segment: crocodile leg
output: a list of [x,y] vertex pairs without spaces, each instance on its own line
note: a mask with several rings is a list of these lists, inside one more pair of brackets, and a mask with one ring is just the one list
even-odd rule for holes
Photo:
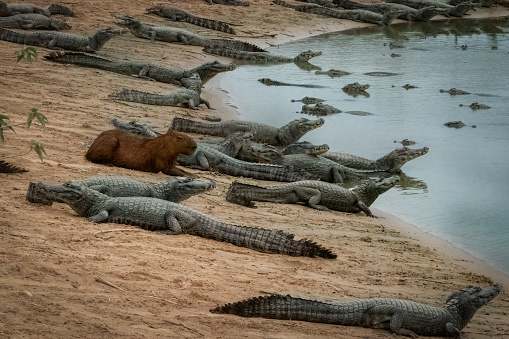
[[373,215],[368,206],[366,206],[363,202],[359,201],[358,200],[357,205],[359,208],[361,210],[368,216],[370,217],[377,218],[377,217]]
[[337,167],[333,167],[332,169],[331,167],[331,172],[333,181],[331,182],[339,184],[343,184],[343,175],[345,174],[340,172],[344,172]]
[[301,200],[305,200],[309,206],[315,209],[324,211],[328,211],[330,210],[326,207],[321,205],[319,205],[319,203],[321,199],[321,192],[318,190],[313,188],[301,187],[295,187],[294,190],[297,195]]
[[87,220],[90,222],[96,223],[107,222],[109,215],[108,211],[106,210],[102,210],[102,211],[88,218]]
[[209,102],[207,100],[200,98],[200,104],[205,104],[208,109],[212,109]]

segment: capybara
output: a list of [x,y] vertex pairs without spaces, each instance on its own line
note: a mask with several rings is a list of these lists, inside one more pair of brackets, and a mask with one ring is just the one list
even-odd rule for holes
[[179,154],[191,155],[195,152],[197,145],[194,139],[184,133],[170,130],[165,134],[154,138],[142,137],[120,130],[109,130],[101,133],[95,140],[87,152],[85,156],[87,160],[96,163],[111,164],[115,166],[149,172],[157,173],[161,171],[168,175],[173,175],[182,176],[189,173],[175,167],[175,163]]

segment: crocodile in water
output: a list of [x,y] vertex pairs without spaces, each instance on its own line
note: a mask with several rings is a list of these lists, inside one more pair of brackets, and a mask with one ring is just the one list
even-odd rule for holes
[[[169,201],[179,203],[195,195],[211,190],[216,187],[216,183],[210,179],[210,181],[198,180],[185,177],[173,177],[165,181],[152,183],[144,183],[125,176],[97,176],[71,181],[75,184],[88,187],[111,197],[131,197],[135,196],[142,197],[150,197]],[[38,190],[38,186],[34,183],[30,183],[26,198],[30,202],[51,205],[52,201],[45,196]]]
[[471,93],[461,90],[454,88],[449,89],[451,90],[446,90],[440,89],[440,93],[447,93],[451,95],[451,96],[458,95],[467,95],[471,94]]
[[102,48],[106,42],[107,42],[115,36],[121,33],[121,31],[108,28],[99,30],[94,34],[90,36],[82,36],[70,33],[58,32],[33,32],[23,33],[11,31],[6,29],[0,28],[0,40],[32,46],[38,46],[51,49],[61,49],[93,53],[94,52]]
[[160,4],[146,9],[148,13],[154,14],[171,19],[173,21],[178,21],[185,22],[199,26],[231,34],[236,34],[235,30],[228,25],[227,23],[220,21],[198,17],[177,8],[169,6],[162,4]]
[[165,94],[160,94],[143,92],[136,90],[123,89],[110,94],[108,97],[115,100],[127,101],[153,105],[168,106],[174,106],[183,105],[191,109],[199,109],[196,107],[203,103],[210,109],[210,105],[208,101],[200,97],[202,84],[199,75],[196,73],[187,78],[180,80],[186,88],[177,88]]
[[313,106],[307,105],[303,105],[300,113],[305,114],[316,116],[326,116],[341,113],[342,111],[330,105],[321,103],[318,103]]
[[347,75],[350,75],[351,73],[345,71],[333,69],[331,69],[327,71],[315,71],[315,74],[318,75],[327,75],[334,78],[335,77],[339,77]]
[[366,91],[370,86],[371,85],[367,84],[362,85],[357,82],[346,85],[341,89],[347,94],[355,97],[359,95],[363,95],[363,96],[367,97],[371,96]]
[[272,186],[262,186],[240,183],[236,181],[230,185],[226,198],[227,201],[250,207],[254,206],[253,201],[259,201],[290,204],[303,203],[314,209],[323,210],[333,210],[352,213],[357,213],[363,211],[367,216],[374,217],[369,207],[380,195],[393,187],[399,180],[399,176],[395,175],[388,178],[369,179],[362,181],[356,186],[350,189],[334,184],[318,181],[308,180],[295,182]]
[[73,64],[85,67],[96,68],[108,71],[131,76],[134,75],[163,83],[182,84],[181,80],[190,77],[193,73],[197,73],[200,77],[202,83],[205,83],[218,73],[233,70],[237,67],[233,64],[223,64],[217,61],[205,63],[199,66],[189,70],[174,66],[169,67],[155,64],[145,61],[119,60],[113,60],[98,56],[83,53],[69,52],[53,52],[44,57],[48,60],[59,63],[68,64]]
[[4,17],[0,17],[0,27],[3,28],[26,29],[59,30],[66,30],[72,27],[63,20],[58,19],[35,13],[30,14],[17,14],[12,16]]
[[293,239],[294,235],[278,230],[273,230],[236,225],[224,222],[182,205],[164,200],[147,197],[110,197],[87,187],[71,183],[55,186],[38,183],[37,188],[50,199],[68,204],[79,216],[88,218],[89,221],[98,223],[107,222],[135,225],[147,229],[175,235],[180,234],[189,234],[220,241],[227,242],[239,246],[270,253],[277,253],[295,256],[321,257],[331,259],[337,257],[331,251],[311,241],[304,239],[298,241]]
[[292,86],[310,88],[323,88],[327,86],[316,85],[314,84],[299,84],[280,82],[281,81],[274,80],[267,78],[260,78],[262,79],[258,79],[258,81],[267,86]]
[[468,324],[478,309],[486,305],[500,293],[501,289],[500,285],[494,285],[484,288],[471,286],[451,294],[442,308],[406,300],[387,298],[358,299],[344,302],[323,302],[280,295],[262,296],[226,305],[209,310],[213,313],[233,314],[246,317],[259,317],[276,319],[295,320],[351,326],[360,326],[364,327],[389,330],[396,334],[416,338],[420,335],[425,336],[444,336],[462,338],[460,331]]
[[183,132],[194,133],[225,137],[236,132],[253,132],[252,141],[267,143],[276,146],[287,146],[297,141],[307,133],[323,125],[324,119],[312,120],[304,118],[294,120],[281,127],[276,127],[261,123],[249,121],[229,120],[222,122],[208,122],[196,121],[177,117],[173,119],[171,129]]

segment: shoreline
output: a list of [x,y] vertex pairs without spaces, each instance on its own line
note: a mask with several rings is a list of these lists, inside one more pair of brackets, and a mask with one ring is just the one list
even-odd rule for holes
[[[500,283],[504,286],[509,286],[509,273],[505,273],[490,265],[485,261],[467,252],[448,240],[422,230],[418,226],[400,219],[393,215],[376,208],[371,208],[383,219],[386,226],[398,231],[421,244],[438,252],[445,259],[456,263],[468,270],[489,277],[495,282]],[[224,73],[213,78],[205,85],[207,97],[213,108],[221,111],[221,120],[237,120],[240,113],[237,107],[232,103],[233,99],[227,91],[221,87],[221,83]],[[310,32],[306,32],[306,28],[295,28],[292,34],[284,33],[278,33],[274,39],[277,44],[282,44],[297,40],[329,33],[372,26],[373,25],[348,21],[332,25]],[[509,9],[498,5],[494,10],[490,8],[476,9],[478,11],[465,19],[473,19],[498,18],[509,16]],[[264,39],[254,39],[251,43],[270,46]],[[221,62],[236,61],[228,58],[217,57]],[[437,16],[432,21],[447,20],[450,18]],[[394,24],[403,23],[406,21],[397,19]]]

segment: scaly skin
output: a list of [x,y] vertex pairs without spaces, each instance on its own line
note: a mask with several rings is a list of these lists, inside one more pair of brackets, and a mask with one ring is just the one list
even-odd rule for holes
[[284,7],[291,8],[297,11],[313,14],[332,17],[340,19],[346,19],[356,21],[376,24],[382,26],[390,25],[399,15],[403,14],[403,11],[399,10],[390,11],[382,15],[371,11],[361,9],[345,10],[341,10],[324,7],[315,4],[291,5],[281,0],[274,0],[273,3]]
[[65,21],[54,18],[48,17],[44,15],[35,13],[29,14],[17,14],[12,16],[4,17],[0,17],[0,27],[4,28],[25,29],[27,30],[32,29],[55,30],[63,30],[72,28]]
[[40,32],[20,33],[1,28],[0,29],[0,40],[3,40],[26,45],[37,46],[52,49],[62,49],[92,53],[101,49],[105,43],[116,35],[120,34],[120,31],[113,30],[110,28],[98,30],[94,35],[88,36],[82,36],[70,33],[56,32]]
[[68,204],[79,216],[88,218],[92,223],[109,222],[134,225],[147,229],[175,235],[180,234],[189,234],[221,241],[256,250],[271,253],[276,253],[294,256],[306,256],[311,257],[336,258],[336,255],[329,250],[313,242],[304,239],[297,241],[293,239],[293,234],[289,234],[282,231],[234,225],[216,219],[179,204],[159,199],[146,197],[123,197],[113,198],[86,187],[71,183],[58,186],[52,186],[38,183],[37,188],[50,199]]
[[280,295],[274,295],[254,298],[225,305],[209,311],[213,313],[233,314],[245,317],[261,317],[275,319],[295,320],[351,326],[357,326],[386,329],[396,334],[416,338],[420,335],[427,336],[442,336],[462,338],[460,331],[468,324],[478,309],[486,305],[498,295],[501,289],[500,285],[493,285],[483,289],[471,286],[450,295],[443,307],[436,307],[407,300],[384,298],[360,299],[344,302],[322,302]]
[[48,60],[59,63],[68,64],[73,64],[85,67],[95,68],[126,75],[133,76],[133,75],[164,83],[178,84],[182,84],[182,80],[191,77],[193,73],[197,73],[200,77],[203,84],[220,72],[231,71],[237,67],[233,64],[222,64],[217,61],[205,63],[197,67],[190,70],[183,69],[175,66],[171,67],[162,66],[143,61],[119,60],[113,60],[102,57],[82,53],[64,52],[53,52],[44,57]]
[[292,154],[300,154],[319,155],[330,150],[328,144],[318,145],[314,145],[306,141],[303,142],[298,142],[288,145],[282,150],[270,145],[250,142],[243,146],[237,157],[238,158],[249,162],[262,163],[280,163],[285,155]]
[[416,9],[405,5],[393,3],[387,3],[365,4],[355,2],[347,0],[335,0],[335,4],[336,3],[345,9],[362,9],[372,11],[383,15],[388,12],[396,10],[405,12],[397,18],[410,21],[427,21],[437,15],[446,13],[448,9],[440,8],[434,6],[430,6],[424,7],[420,9]]
[[254,206],[253,201],[259,201],[290,204],[303,203],[314,209],[326,211],[330,210],[334,210],[343,212],[356,213],[363,211],[367,216],[374,217],[369,207],[378,197],[381,194],[393,187],[399,180],[399,176],[394,176],[387,178],[374,180],[370,179],[361,182],[352,189],[347,189],[338,185],[319,181],[308,180],[272,186],[258,186],[235,182],[231,184],[226,197],[227,201],[250,207]]
[[335,114],[341,113],[342,111],[330,105],[321,103],[318,103],[313,106],[307,105],[303,105],[300,113],[305,114],[316,116],[327,116]]
[[232,28],[225,22],[197,17],[189,13],[171,6],[160,4],[161,5],[156,5],[147,9],[147,13],[155,14],[164,17],[169,18],[173,21],[178,21],[185,22],[199,26],[235,35],[236,33],[233,28]]
[[470,10],[471,10],[478,5],[470,2],[464,2],[457,5],[453,6],[441,1],[427,0],[387,0],[384,2],[391,3],[395,3],[400,4],[417,9],[420,9],[426,7],[433,6],[447,10],[441,14],[448,16],[453,16],[460,17],[466,14]]
[[158,40],[173,43],[177,43],[189,45],[208,47],[216,47],[227,48],[251,52],[266,52],[262,48],[246,42],[221,39],[208,39],[183,29],[167,26],[153,26],[142,23],[131,17],[124,16],[117,18],[121,20],[121,22],[117,22],[118,25],[129,29],[133,35],[141,38],[150,39],[151,41]]
[[0,17],[17,15],[18,14],[28,14],[35,13],[43,15],[48,17],[53,14],[59,14],[74,17],[75,13],[67,7],[60,5],[54,4],[44,7],[40,7],[32,4],[26,3],[13,3],[7,4],[0,0]]
[[0,160],[0,173],[20,173],[27,172],[27,170],[10,164],[2,160]]
[[[195,195],[211,190],[216,187],[216,183],[212,181],[197,180],[185,177],[173,177],[165,181],[153,183],[145,183],[123,176],[97,176],[84,179],[72,181],[72,183],[90,188],[111,197],[131,197],[135,196],[142,197],[150,197],[169,201],[179,203]],[[26,198],[30,202],[51,205],[53,202],[40,191],[35,183],[30,183]]]
[[320,55],[323,53],[321,51],[317,52],[307,51],[302,52],[297,56],[293,58],[284,56],[276,55],[270,53],[254,52],[244,51],[228,48],[216,46],[210,46],[203,49],[205,53],[227,57],[235,59],[247,60],[256,63],[268,63],[266,64],[275,63],[289,63],[293,62],[297,64],[307,63],[309,59]]
[[173,119],[171,129],[178,131],[211,135],[216,136],[221,136],[225,137],[236,132],[252,132],[253,136],[252,140],[258,142],[262,142],[277,146],[287,146],[297,141],[308,132],[324,125],[324,119],[312,120],[303,118],[292,121],[280,128],[261,123],[246,121],[230,120],[222,122],[209,122],[195,121],[178,117]]
[[134,102],[145,104],[165,106],[174,106],[183,105],[191,109],[198,110],[197,105],[204,104],[210,109],[210,105],[208,101],[200,97],[202,84],[199,75],[196,73],[190,77],[185,79],[181,79],[186,88],[177,88],[166,94],[159,94],[143,92],[135,90],[122,89],[111,94],[108,97],[115,100]]
[[234,0],[206,0],[207,2],[208,3],[212,5],[213,4],[229,5],[234,6],[249,6],[249,2],[248,1]]
[[402,166],[409,161],[424,155],[430,150],[426,147],[419,149],[412,149],[405,147],[402,148],[399,148],[376,160],[370,160],[360,157],[345,153],[333,152],[329,152],[322,154],[322,157],[326,158],[345,166],[363,170],[368,170],[392,172],[399,172]]

